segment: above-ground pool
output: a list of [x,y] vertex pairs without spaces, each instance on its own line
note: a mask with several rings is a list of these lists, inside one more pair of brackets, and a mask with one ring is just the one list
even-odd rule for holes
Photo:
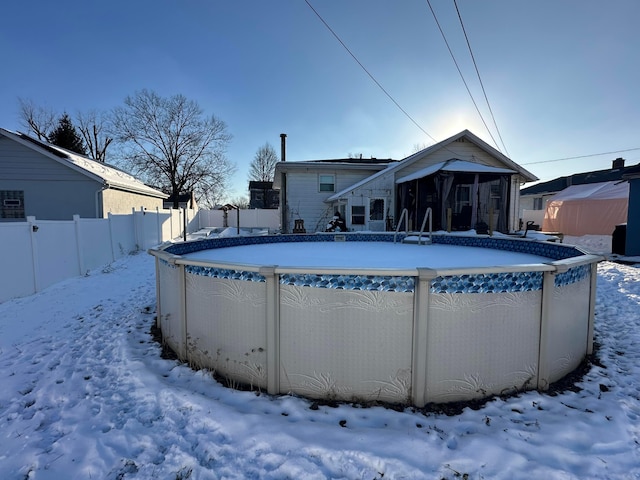
[[431,245],[394,242],[394,234],[360,234],[350,233],[219,238],[174,244],[149,252],[156,257],[158,307],[158,323],[165,341],[185,362],[214,371],[232,384],[243,384],[272,393],[291,393],[316,399],[367,402],[375,401],[417,405],[474,399],[529,389],[544,389],[575,369],[592,350],[596,266],[601,257],[587,254],[572,246],[525,239],[478,236],[433,235]]

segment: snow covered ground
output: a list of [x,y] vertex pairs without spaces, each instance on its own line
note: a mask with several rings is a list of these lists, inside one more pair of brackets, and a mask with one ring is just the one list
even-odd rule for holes
[[[603,261],[599,267],[596,320],[597,359],[574,389],[555,394],[530,392],[506,399],[494,399],[476,409],[466,408],[456,415],[349,405],[325,406],[290,396],[277,397],[228,389],[205,372],[196,372],[173,360],[163,359],[149,332],[154,321],[155,289],[153,258],[143,253],[122,259],[87,276],[67,280],[33,296],[0,303],[0,479],[109,479],[385,479],[581,479],[590,478],[631,479],[640,477],[640,268]],[[565,243],[586,243],[592,251],[607,252],[606,240],[565,238]]]

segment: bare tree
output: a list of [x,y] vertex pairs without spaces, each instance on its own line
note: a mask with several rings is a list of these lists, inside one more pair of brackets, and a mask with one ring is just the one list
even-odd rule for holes
[[245,196],[237,196],[230,199],[229,203],[241,209],[248,209],[249,207],[249,199]]
[[18,98],[20,123],[31,133],[35,135],[40,140],[49,141],[49,133],[55,128],[57,115],[53,109],[35,105],[33,101],[29,99]]
[[258,149],[253,160],[250,165],[249,170],[249,181],[273,181],[274,178],[275,166],[278,161],[278,157],[274,147],[267,143]]
[[181,95],[164,98],[153,92],[145,89],[125,99],[124,106],[114,108],[111,128],[115,139],[124,145],[127,164],[133,172],[151,184],[174,196],[174,205],[177,209],[177,194],[194,191],[198,203],[211,207],[223,194],[227,183],[235,168],[226,158],[226,148],[231,138],[225,123],[213,115],[206,117],[197,103]]
[[108,122],[105,114],[92,110],[85,114],[78,112],[77,117],[77,127],[84,141],[88,156],[93,159],[100,162],[106,162],[106,155],[107,149],[114,139],[107,134]]

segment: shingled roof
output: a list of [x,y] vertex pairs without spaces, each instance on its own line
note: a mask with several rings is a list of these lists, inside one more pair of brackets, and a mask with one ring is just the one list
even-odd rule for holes
[[542,182],[532,186],[520,190],[521,196],[528,195],[535,195],[555,193],[563,190],[569,186],[614,181],[622,180],[624,175],[631,173],[640,168],[640,164],[631,166],[614,168],[603,170],[579,173],[568,176],[560,177],[546,182]]

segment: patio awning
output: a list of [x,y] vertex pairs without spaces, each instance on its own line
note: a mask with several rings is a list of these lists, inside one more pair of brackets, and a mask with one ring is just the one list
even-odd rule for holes
[[406,176],[397,179],[394,183],[399,184],[426,177],[441,171],[446,172],[483,173],[490,174],[513,174],[518,172],[510,169],[495,167],[468,161],[453,159],[426,167]]

